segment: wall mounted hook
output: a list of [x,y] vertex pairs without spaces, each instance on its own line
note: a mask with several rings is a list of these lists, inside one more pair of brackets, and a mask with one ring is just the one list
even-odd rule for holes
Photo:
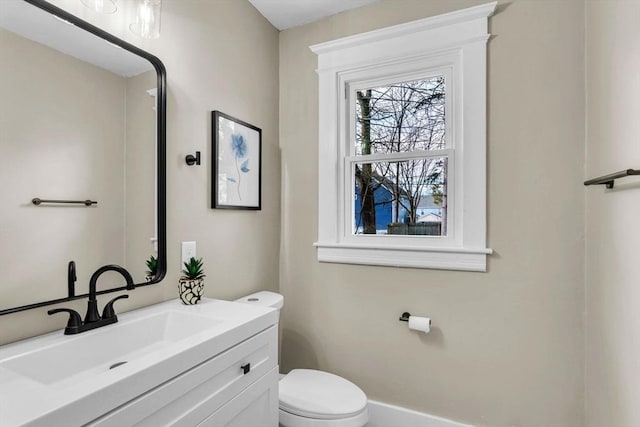
[[191,154],[190,154],[185,157],[185,161],[187,165],[191,166],[195,164],[196,165],[200,165],[201,163],[201,155],[200,151],[195,151],[195,156]]

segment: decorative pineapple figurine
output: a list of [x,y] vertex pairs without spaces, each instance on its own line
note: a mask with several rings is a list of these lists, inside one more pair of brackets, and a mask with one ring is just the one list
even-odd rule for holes
[[182,271],[183,275],[179,280],[178,286],[180,298],[184,304],[190,305],[197,304],[200,300],[203,294],[204,288],[204,279],[205,275],[203,269],[203,263],[202,258],[198,259],[191,257],[189,262],[184,262],[185,267]]
[[156,274],[158,266],[158,259],[152,255],[151,255],[149,259],[146,261],[146,265],[148,270],[146,272],[146,281],[148,282],[152,281]]

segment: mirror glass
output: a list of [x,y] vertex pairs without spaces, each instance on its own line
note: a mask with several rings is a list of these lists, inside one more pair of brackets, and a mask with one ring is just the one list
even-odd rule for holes
[[[2,183],[0,211],[0,311],[68,296],[68,263],[74,260],[76,267],[75,295],[87,294],[90,275],[104,264],[118,264],[129,271],[138,285],[150,282],[146,262],[151,256],[158,257],[158,196],[157,163],[158,117],[158,74],[150,61],[117,45],[82,28],[70,17],[66,20],[22,0],[2,0],[0,11],[0,179]],[[117,274],[106,273],[98,281],[98,291],[123,286],[123,278]],[[43,200],[39,205],[33,204],[35,198]],[[97,202],[86,206],[85,200]]]

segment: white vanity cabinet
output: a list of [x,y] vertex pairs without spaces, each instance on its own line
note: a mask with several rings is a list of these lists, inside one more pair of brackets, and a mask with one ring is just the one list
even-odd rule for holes
[[92,427],[111,427],[134,426],[147,427],[170,426],[182,427],[207,426],[271,427],[278,426],[278,401],[277,324],[209,359],[88,424]]
[[278,427],[278,421],[278,310],[266,307],[204,298],[197,305],[187,306],[174,300],[120,314],[118,323],[68,337],[60,331],[0,347],[0,427],[80,427],[181,426]]

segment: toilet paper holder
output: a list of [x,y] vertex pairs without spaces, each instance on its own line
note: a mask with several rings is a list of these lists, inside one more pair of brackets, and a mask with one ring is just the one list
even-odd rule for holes
[[401,321],[408,322],[411,315],[409,312],[404,312],[399,319],[399,321]]
[[[399,319],[401,321],[405,322],[409,322],[409,318],[412,316],[411,313],[407,312],[404,312]],[[431,320],[429,318],[429,324],[431,324]]]
[[432,323],[430,318],[426,317],[419,317],[413,316],[408,312],[404,312],[399,319],[400,321],[407,322],[410,330],[418,331],[422,332],[426,334],[430,332],[431,325]]

